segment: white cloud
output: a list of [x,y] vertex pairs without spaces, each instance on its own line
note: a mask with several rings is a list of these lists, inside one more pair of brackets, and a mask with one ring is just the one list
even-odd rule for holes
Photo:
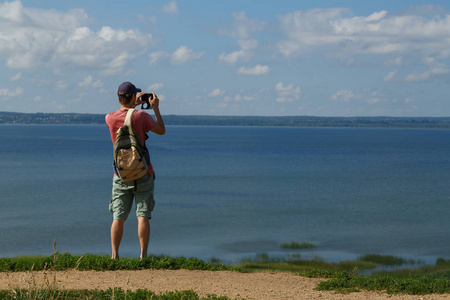
[[386,75],[383,79],[384,82],[392,82],[396,80],[395,76],[397,72],[397,70],[393,71]]
[[16,81],[21,79],[22,77],[22,73],[20,72],[10,78],[10,81]]
[[414,72],[407,75],[405,79],[406,82],[424,82],[429,80],[437,76],[444,75],[450,73],[450,68],[448,67],[444,64],[436,62],[436,60],[432,57],[427,57],[423,59],[423,63],[428,66],[428,70],[424,72]]
[[176,1],[171,1],[166,5],[162,7],[163,12],[170,14],[178,14],[179,12],[178,8],[177,3]]
[[245,51],[252,50],[258,47],[258,41],[254,39],[239,39],[237,42],[240,47]]
[[354,100],[357,100],[361,98],[361,95],[354,94],[353,91],[349,90],[340,90],[333,95],[331,96],[331,100],[339,102],[350,102]]
[[83,81],[78,84],[78,86],[85,87],[90,87],[100,89],[104,88],[102,87],[104,86],[102,81],[98,79],[99,80],[94,80],[92,76],[90,75],[88,76],[86,76]]
[[62,90],[66,90],[68,87],[69,86],[67,82],[63,80],[58,80],[54,89],[57,91]]
[[225,36],[236,37],[240,39],[247,39],[251,37],[251,33],[260,31],[264,30],[267,26],[265,22],[254,19],[249,19],[245,12],[238,12],[236,13],[232,13],[233,17],[232,28],[230,29],[223,29],[218,32]]
[[102,69],[104,75],[114,75],[120,73],[124,66],[134,58],[135,54],[129,52],[141,52],[151,40],[151,35],[141,35],[139,31],[127,30],[114,30],[109,27],[104,27],[98,32],[94,32],[85,26],[77,29],[67,38],[66,43],[57,45],[56,54],[62,61],[71,63],[78,66],[88,67],[93,66]]
[[170,57],[170,54],[166,52],[162,51],[156,51],[158,52],[153,52],[149,54],[150,61],[150,65],[155,65],[162,60]]
[[237,43],[240,49],[232,52],[228,54],[226,53],[221,53],[218,58],[218,61],[233,65],[239,60],[247,61],[254,55],[253,50],[257,48],[258,44],[257,40],[251,37],[251,33],[263,30],[266,26],[266,23],[258,20],[254,20],[248,19],[245,12],[241,12],[237,13],[233,13],[233,18],[232,29],[222,30],[219,32],[224,35],[233,37],[238,39]]
[[292,101],[300,99],[300,87],[298,86],[296,87],[295,88],[293,84],[284,85],[282,82],[278,83],[277,83],[275,87],[275,91],[277,92],[277,96],[276,101],[280,103],[287,102],[292,102]]
[[152,36],[148,34],[143,34],[136,30],[116,30],[107,26],[102,27],[99,31],[93,31],[84,25],[89,20],[87,15],[82,9],[76,9],[65,12],[24,7],[21,1],[0,3],[0,55],[6,57],[6,65],[10,68],[18,69],[43,68],[49,68],[54,71],[61,70],[66,70],[72,66],[99,70],[109,75],[119,73],[123,67],[152,42]]
[[191,61],[200,59],[204,54],[204,52],[195,52],[191,49],[185,46],[181,46],[171,54],[165,51],[161,51],[153,52],[149,54],[150,61],[150,65],[155,65],[161,61],[168,59],[171,65],[177,65],[185,63]]
[[205,52],[200,52],[196,53],[191,49],[185,46],[181,46],[171,55],[170,62],[173,66],[174,65],[182,64],[191,61],[196,60],[202,57],[204,53]]
[[234,65],[237,61],[241,60],[244,61],[248,61],[254,54],[252,50],[258,47],[258,43],[256,40],[252,39],[241,39],[237,41],[237,42],[241,49],[228,54],[224,53],[221,53],[218,58],[218,62],[223,62],[227,64]]
[[239,94],[237,94],[236,96],[235,94],[234,101],[251,101],[255,100],[255,97],[253,96],[243,96]]
[[79,83],[78,82],[78,86],[89,86],[91,85],[93,81],[93,77],[89,75],[90,76],[85,77],[83,81]]
[[156,17],[154,16],[150,16],[147,14],[143,14],[139,13],[141,14],[137,14],[137,20],[145,26],[150,28],[156,25],[157,21]]
[[23,93],[23,88],[19,87],[15,87],[17,88],[13,90],[12,89],[6,88],[0,89],[0,97],[7,97],[5,98],[21,96]]
[[267,66],[261,65],[259,64],[254,67],[250,68],[242,67],[237,70],[238,75],[239,74],[250,75],[265,75],[269,73],[270,72],[270,68]]
[[[351,57],[355,55],[402,55],[410,54],[433,55],[446,58],[450,56],[450,38],[450,15],[441,13],[430,18],[414,14],[391,14],[386,11],[380,11],[367,16],[351,16],[351,10],[338,8],[314,9],[306,11],[298,11],[280,16],[281,27],[287,38],[278,44],[278,51],[287,56],[298,55],[307,52],[320,50],[328,54],[340,57]],[[397,60],[397,64],[402,62]]]
[[155,83],[151,85],[146,89],[149,91],[156,91],[161,89],[165,86],[164,85],[163,83]]
[[370,97],[367,101],[366,99],[366,103],[371,104],[372,104],[372,105],[377,103],[381,100],[379,98],[373,97],[371,99]]
[[450,69],[447,67],[435,67],[423,72],[416,72],[408,74],[405,79],[406,82],[423,82],[427,81],[436,76],[437,76],[450,73]]
[[395,57],[397,58],[387,60],[384,64],[386,66],[400,66],[404,65],[404,62],[402,57]]
[[221,53],[218,58],[219,63],[220,62],[223,62],[227,64],[234,65],[237,61],[241,59],[244,60],[249,57],[249,53],[247,51],[241,50],[239,50],[228,54],[224,53]]
[[225,92],[225,90],[222,90],[218,88],[217,88],[213,90],[208,94],[208,96],[213,97],[215,97],[223,95]]

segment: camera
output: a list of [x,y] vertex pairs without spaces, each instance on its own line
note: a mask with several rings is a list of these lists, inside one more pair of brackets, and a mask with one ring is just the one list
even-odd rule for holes
[[153,93],[146,93],[140,97],[140,100],[146,102],[142,104],[141,105],[141,109],[152,109],[151,105],[149,101],[153,99]]

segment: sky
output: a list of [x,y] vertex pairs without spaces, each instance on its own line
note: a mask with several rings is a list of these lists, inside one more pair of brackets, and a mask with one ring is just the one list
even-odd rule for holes
[[63,113],[86,113],[105,114],[118,109],[117,86],[128,80],[146,92],[155,92],[160,99],[161,114],[192,115],[263,116],[362,116],[435,117],[450,116],[449,86],[450,80],[450,1],[334,0],[312,1],[284,0],[234,0],[222,1],[200,0],[125,1],[95,0],[30,0],[28,1],[0,1],[0,111]]

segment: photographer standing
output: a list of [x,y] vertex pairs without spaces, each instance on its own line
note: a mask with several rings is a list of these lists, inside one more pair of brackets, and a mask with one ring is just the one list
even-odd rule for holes
[[[124,223],[130,213],[134,199],[136,203],[136,214],[138,221],[138,234],[140,242],[141,251],[140,258],[142,259],[147,256],[148,247],[150,236],[150,225],[151,213],[155,205],[154,196],[154,186],[155,174],[147,150],[145,159],[146,158],[148,165],[148,171],[146,175],[134,181],[128,182],[123,181],[116,173],[114,174],[111,200],[109,206],[110,211],[113,213],[113,221],[111,227],[111,233],[112,259],[119,258],[119,248],[123,234],[123,229]],[[147,132],[151,131],[162,136],[166,132],[164,123],[159,110],[159,99],[154,93],[150,94],[146,94],[129,82],[123,82],[118,89],[118,99],[121,106],[119,110],[106,115],[105,120],[110,132],[113,145],[115,144],[117,132],[124,124],[128,109],[132,109],[141,104],[149,103],[154,112],[156,122],[150,115],[145,112],[137,110],[132,114],[132,127],[137,134],[144,145],[147,136]],[[147,101],[140,99],[146,96],[150,96]]]

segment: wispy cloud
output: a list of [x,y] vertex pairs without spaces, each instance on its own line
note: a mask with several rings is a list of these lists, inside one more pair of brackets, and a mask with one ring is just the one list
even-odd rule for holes
[[181,46],[172,53],[170,53],[165,51],[161,51],[153,52],[149,54],[150,61],[150,65],[155,65],[161,61],[168,60],[171,65],[178,65],[186,63],[192,61],[200,59],[204,54],[204,52],[195,52],[191,49],[185,46]]
[[450,69],[448,67],[444,67],[440,66],[442,67],[434,67],[424,72],[416,72],[408,74],[405,79],[406,82],[424,82],[429,80],[434,77],[441,75],[448,74],[450,73]]
[[217,88],[213,90],[207,95],[210,97],[217,97],[219,96],[224,95],[225,91],[226,90],[222,90],[218,88]]
[[269,74],[270,70],[271,69],[267,66],[258,64],[254,67],[249,68],[245,67],[240,67],[237,71],[238,74],[251,75],[264,75]]
[[10,78],[10,81],[16,81],[21,79],[22,77],[22,73],[20,72]]
[[147,90],[152,91],[156,91],[161,90],[164,86],[164,84],[162,83],[154,83],[148,87]]
[[236,38],[239,49],[230,53],[221,53],[218,58],[218,61],[233,65],[238,61],[248,61],[254,55],[253,51],[258,47],[258,41],[252,37],[252,33],[264,30],[266,27],[266,23],[258,20],[248,18],[245,12],[240,12],[238,13],[233,13],[233,18],[232,29],[224,29],[219,31],[222,35],[229,36]]
[[83,81],[79,82],[78,85],[78,86],[82,87],[86,87],[98,89],[102,92],[105,92],[104,85],[104,83],[99,79],[95,80],[91,75],[84,77]]
[[15,89],[11,89],[7,88],[0,89],[0,97],[3,98],[17,97],[22,95],[23,93],[23,88],[21,87],[16,87]]
[[383,79],[384,82],[392,82],[396,80],[396,77],[395,76],[398,70],[394,70],[396,71],[393,71],[387,74]]
[[277,92],[277,96],[276,101],[280,103],[287,102],[292,102],[292,101],[300,99],[300,87],[298,86],[296,87],[292,84],[288,84],[286,85],[281,82],[278,82],[275,87],[275,91]]
[[350,102],[354,100],[357,100],[361,98],[361,95],[356,94],[351,90],[340,90],[331,96],[331,100],[339,102]]
[[450,40],[446,37],[450,36],[450,19],[447,14],[440,14],[430,18],[417,14],[391,14],[383,9],[368,16],[351,16],[352,12],[348,9],[338,8],[318,9],[292,12],[279,17],[282,30],[287,38],[278,43],[278,51],[289,57],[319,50],[325,53],[339,57],[350,57],[354,55],[397,55],[394,61],[398,64],[402,61],[398,55],[402,55],[420,53],[426,56],[431,54],[446,58],[450,53]]
[[176,1],[172,1],[162,7],[162,11],[169,14],[177,14],[179,13],[178,6]]

